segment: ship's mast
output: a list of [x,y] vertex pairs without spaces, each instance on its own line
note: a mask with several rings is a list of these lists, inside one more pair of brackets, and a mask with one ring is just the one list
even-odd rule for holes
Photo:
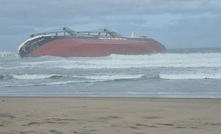
[[104,33],[105,32],[111,36],[111,37],[116,38],[122,38],[124,37],[120,34],[115,32],[108,29],[104,29]]
[[72,36],[77,36],[79,34],[77,32],[67,27],[64,27],[63,30]]

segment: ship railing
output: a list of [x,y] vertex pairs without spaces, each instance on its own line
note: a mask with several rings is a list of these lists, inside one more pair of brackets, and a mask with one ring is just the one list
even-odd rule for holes
[[80,36],[93,37],[98,37],[102,35],[102,33],[92,32],[77,32],[73,34],[74,33],[69,32],[69,33],[65,31],[57,31],[55,32],[48,32],[38,33],[30,35],[30,37],[40,36],[43,35],[41,36],[47,35],[51,35],[55,36],[64,35],[64,36],[68,35],[76,37]]
[[46,35],[52,35],[57,36],[62,35],[66,36],[64,35],[69,34],[71,36],[77,37],[78,36],[96,37],[106,37],[119,38],[123,38],[125,37],[116,32],[112,31],[108,29],[104,29],[99,31],[80,31],[78,32],[71,29],[67,27],[63,27],[62,31],[54,31],[54,30],[50,32],[37,33],[35,34],[30,35],[30,37],[33,37],[43,35],[41,36]]
[[99,37],[106,37],[119,38],[123,38],[125,37],[113,31],[107,30],[109,29],[105,29],[101,31],[85,31],[77,32],[79,36],[80,35],[94,36]]
[[66,32],[64,31],[58,31],[54,32],[48,32],[38,33],[30,35],[30,37],[33,37],[43,35],[41,36],[46,35],[52,35],[57,36],[61,34],[64,35],[66,35]]

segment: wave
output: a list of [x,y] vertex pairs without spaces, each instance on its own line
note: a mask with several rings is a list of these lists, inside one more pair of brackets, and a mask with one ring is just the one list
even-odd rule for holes
[[135,75],[124,75],[126,74],[118,75],[120,74],[113,75],[105,74],[107,75],[103,75],[91,76],[87,76],[84,78],[92,80],[105,81],[121,80],[127,80],[134,79],[132,80],[137,79],[144,77],[145,76],[141,74]]
[[136,75],[125,75],[121,74],[123,75],[116,74],[118,75],[104,74],[106,75],[102,75],[88,76],[71,76],[74,78],[79,78],[75,80],[60,81],[45,83],[39,84],[42,85],[46,85],[44,86],[53,85],[62,85],[78,83],[88,83],[105,82],[122,81],[129,80],[133,80],[140,79],[146,76],[140,74]]
[[0,86],[0,87],[17,86],[45,86],[58,85],[62,85],[78,83],[87,83],[106,82],[121,81],[132,80],[136,80],[146,78],[146,76],[141,74],[134,74],[136,75],[130,74],[132,75],[126,74],[102,74],[81,76],[79,75],[68,76],[55,74],[8,74],[6,75],[0,75],[0,80],[16,79],[21,81],[19,81],[9,85],[8,84]]
[[35,86],[46,86],[59,85],[64,85],[76,83],[79,83],[79,81],[58,81],[54,82],[42,83],[34,85]]
[[148,55],[128,56],[118,55],[114,55],[110,56],[114,59],[113,62],[113,63],[117,63],[117,65],[127,66],[136,67],[221,67],[221,61],[219,57],[221,57],[221,53],[200,53],[182,54],[172,53],[169,53],[165,54],[158,54]]
[[107,69],[114,68],[112,69],[120,68],[118,69],[131,68],[156,67],[177,67],[175,68],[184,67],[221,67],[221,63],[220,56],[221,58],[221,53],[203,53],[185,54],[181,54],[167,53],[169,54],[165,54],[143,55],[134,55],[130,56],[120,55],[111,55],[107,57],[87,58],[54,58],[50,57],[50,59],[38,61],[33,60],[33,62],[25,62],[21,63],[25,66],[34,67],[45,67],[52,68],[73,69]]
[[26,58],[12,61],[16,63],[8,63],[6,67],[4,63],[0,63],[0,68],[5,70],[12,69],[32,68],[37,69],[35,68],[52,69],[63,69],[67,70],[76,69],[116,69],[139,68],[154,68],[163,67],[170,68],[168,67],[178,68],[191,67],[195,68],[200,67],[221,67],[221,63],[220,56],[221,58],[221,53],[190,53],[186,54],[186,53],[182,54],[176,53],[168,53],[164,54],[142,55],[112,55],[105,57],[90,57],[85,58],[79,57],[66,58],[58,57],[46,56],[44,57]]
[[[1,87],[17,87],[38,86],[46,86],[61,85],[65,85],[81,83],[91,83],[110,82],[114,82],[135,81],[140,81],[140,80],[144,81],[153,80],[157,80],[157,81],[161,79],[164,80],[186,80],[190,79],[195,80],[210,79],[221,79],[221,73],[215,73],[217,74],[211,73],[179,73],[173,74],[175,73],[171,73],[151,74],[153,75],[145,74],[116,74],[104,73],[106,74],[86,75],[71,75],[69,76],[65,75],[53,74],[8,74],[0,75],[0,82],[3,82],[0,86]],[[11,78],[17,81],[10,82]]]
[[2,75],[0,75],[0,80],[4,80],[11,79],[14,77],[12,75],[4,74]]
[[13,74],[13,76],[12,74],[13,78],[18,79],[28,80],[43,79],[50,79],[48,78],[55,79],[63,77],[61,76],[63,75],[51,74],[27,74],[17,75]]
[[17,58],[18,57],[17,53],[4,51],[5,52],[0,52],[0,58],[12,57],[16,57]]
[[52,74],[2,74],[4,75],[0,75],[0,80],[13,79],[28,80],[44,79],[55,79],[63,77],[62,75]]
[[136,79],[144,77],[144,75],[140,74],[133,75],[119,74],[105,74],[99,75],[101,74],[89,76],[89,75],[84,76],[76,75],[70,76],[55,74],[2,74],[4,75],[0,75],[0,79],[13,79],[28,80],[45,79],[55,79],[66,78],[70,79],[87,80],[105,81],[119,80],[123,80]]
[[160,78],[162,79],[175,80],[179,80],[192,79],[196,79],[194,80],[198,79],[200,80],[201,79],[221,79],[221,73],[213,74],[201,73],[191,74],[185,73],[187,74],[160,74]]
[[172,79],[176,80],[185,79],[221,79],[221,72],[218,70],[209,70],[211,71],[200,70],[184,71],[186,70],[182,71],[172,72],[167,73],[147,74],[126,74],[124,73],[120,74],[110,73],[101,74],[81,75],[76,75],[48,74],[0,74],[0,80],[16,79],[19,80],[42,80],[46,79],[50,80],[61,81],[68,80],[67,84],[71,83],[82,82],[96,82],[115,81],[138,80],[145,79],[147,80],[150,79]]

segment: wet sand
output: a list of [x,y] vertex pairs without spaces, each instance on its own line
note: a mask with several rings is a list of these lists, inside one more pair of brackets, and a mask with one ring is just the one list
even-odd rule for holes
[[0,134],[148,134],[194,134],[220,134],[221,130],[221,99],[168,99],[146,98],[74,98],[39,97],[0,97]]

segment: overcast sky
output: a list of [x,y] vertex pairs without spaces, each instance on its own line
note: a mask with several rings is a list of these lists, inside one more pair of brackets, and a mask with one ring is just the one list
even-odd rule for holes
[[1,7],[0,10],[0,51],[16,51],[19,44],[28,39],[30,34],[47,31],[65,26],[69,27],[76,31],[85,30],[94,30],[104,28],[108,28],[118,32],[129,37],[132,31],[136,32],[137,36],[145,35],[155,39],[162,43],[168,48],[194,48],[217,47],[221,47],[221,0],[0,0]]

